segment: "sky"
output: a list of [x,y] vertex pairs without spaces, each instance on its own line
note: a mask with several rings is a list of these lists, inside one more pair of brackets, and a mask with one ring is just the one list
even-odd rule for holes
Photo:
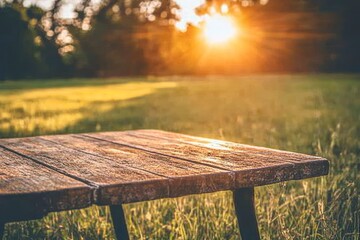
[[[74,12],[75,6],[82,0],[63,0],[64,3],[60,10],[60,13],[59,13],[62,18],[73,18],[74,16]],[[34,4],[46,10],[49,10],[52,6],[54,2],[54,0],[25,0],[24,3],[25,6],[29,6],[33,4]],[[92,0],[92,2],[96,4],[97,3],[101,2],[101,0]]]
[[[176,24],[177,28],[185,32],[188,23],[192,23],[193,25],[197,25],[203,19],[197,15],[195,9],[199,6],[205,3],[205,0],[177,0],[177,4],[181,7],[179,8],[177,14],[180,18]],[[63,5],[61,8],[59,13],[61,18],[75,18],[74,11],[77,4],[81,2],[81,0],[63,0]],[[28,6],[34,4],[48,11],[52,6],[55,0],[25,0],[23,5]],[[92,0],[92,4],[98,4],[103,0]]]

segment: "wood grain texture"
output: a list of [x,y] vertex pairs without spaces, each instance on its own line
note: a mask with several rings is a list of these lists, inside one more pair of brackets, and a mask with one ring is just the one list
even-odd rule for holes
[[21,156],[0,147],[0,221],[12,221],[40,217],[48,212],[87,207],[91,204],[92,196],[92,191],[88,185],[61,174]]
[[153,199],[167,197],[169,196],[168,189],[167,178],[136,169],[128,167],[108,159],[85,153],[81,149],[77,150],[65,147],[59,144],[37,137],[29,138],[5,139],[0,140],[0,145],[24,155],[56,171],[72,178],[77,179],[94,187],[94,203],[102,205],[113,205],[121,203],[133,202]]
[[112,132],[85,134],[86,136],[128,146],[147,151],[160,154],[189,160],[210,166],[233,171],[236,177],[235,188],[259,186],[283,181],[307,178],[324,175],[328,174],[329,165],[328,161],[323,158],[302,154],[251,146],[216,140],[193,137],[185,135],[155,130],[136,130],[138,131]]
[[218,191],[223,190],[233,189],[234,179],[234,172],[207,166],[201,164],[148,152],[125,146],[104,141],[81,136],[82,135],[59,135],[55,136],[46,136],[41,138],[75,149],[83,149],[82,151],[111,161],[121,165],[134,168],[168,178],[169,188],[169,197],[174,197],[186,195]]
[[9,139],[0,139],[0,210],[8,215],[15,208],[20,212],[42,213],[83,207],[92,204],[111,205],[186,195],[264,185],[284,181],[324,175],[328,173],[329,164],[326,159],[307,155],[258,147],[155,130],[139,130],[135,131],[62,135]]

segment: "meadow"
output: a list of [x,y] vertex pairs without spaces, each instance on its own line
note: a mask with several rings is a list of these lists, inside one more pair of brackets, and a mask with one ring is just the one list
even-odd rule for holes
[[[10,81],[0,82],[0,138],[31,136],[49,134],[123,130],[146,128],[160,129],[207,137],[322,156],[330,160],[330,174],[324,177],[260,187],[255,191],[257,215],[262,239],[360,239],[360,76],[340,74],[332,75],[314,74],[310,75],[278,75],[226,77],[160,77],[105,79],[39,80]],[[128,226],[132,239],[240,239],[230,191],[129,204],[124,206]],[[115,239],[108,208],[94,206],[87,209],[53,213],[41,220],[7,224],[4,239]]]

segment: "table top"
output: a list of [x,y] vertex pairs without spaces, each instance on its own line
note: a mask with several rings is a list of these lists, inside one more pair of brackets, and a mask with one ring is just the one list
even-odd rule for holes
[[135,130],[131,131],[43,136],[23,138],[0,139],[0,211],[9,213],[15,209],[22,209],[34,212],[46,212],[82,208],[92,204],[111,205],[171,197],[258,186],[279,182],[325,175],[329,172],[329,162],[324,158],[302,154],[191,136],[156,130]]

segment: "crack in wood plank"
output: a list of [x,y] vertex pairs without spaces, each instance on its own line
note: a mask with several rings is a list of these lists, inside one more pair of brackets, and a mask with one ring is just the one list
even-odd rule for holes
[[[71,209],[71,201],[75,201],[77,196],[70,195],[78,191],[81,205],[72,204],[74,208],[84,205],[96,204],[100,205],[117,204],[225,190],[263,185],[284,181],[326,175],[329,169],[329,162],[324,158],[289,152],[222,141],[196,137],[156,130],[137,130],[133,131],[61,135],[8,139],[0,139],[0,166],[3,165],[3,169],[8,169],[12,162],[19,165],[18,176],[12,176],[10,172],[0,172],[0,206],[10,205],[9,199],[13,197],[26,207],[26,203],[15,197],[26,195],[25,199],[36,204],[36,200],[44,203],[43,212]],[[40,183],[48,178],[56,184],[49,171],[60,177],[59,182],[68,179],[73,187],[63,190],[61,185],[58,191],[53,192],[51,185],[29,195],[31,184],[35,187],[40,187]],[[32,172],[23,172],[23,169],[30,169],[36,165],[40,167],[32,182],[27,183],[23,182],[18,194],[12,193],[10,188],[1,187],[1,184],[21,182],[21,176],[25,178]],[[58,197],[63,200],[56,206],[54,197]],[[80,184],[80,189],[73,186]]]
[[201,164],[180,160],[176,158],[161,155],[147,152],[121,145],[78,135],[57,135],[53,136],[44,136],[42,138],[69,148],[78,149],[86,149],[85,151],[81,150],[82,152],[121,163],[125,166],[130,167],[165,177],[169,179],[169,185],[170,193],[169,197],[173,197],[197,193],[213,192],[217,190],[225,190],[234,189],[234,182],[235,174],[231,171],[226,171],[215,168],[208,167]]
[[[216,148],[210,148],[200,144],[195,145],[183,141],[177,141],[178,137],[184,135],[161,131],[157,131],[159,136],[152,137],[154,130],[137,130],[133,131],[96,133],[90,134],[81,134],[83,135],[114,143],[124,145],[151,152],[181,159],[189,160],[210,166],[235,171],[237,178],[237,182],[236,187],[263,185],[282,181],[299,179],[324,175],[328,174],[329,165],[328,161],[324,158],[270,149],[254,147],[208,139],[207,142],[222,143],[220,150]],[[151,132],[150,136],[144,137],[144,132]],[[233,146],[238,146],[244,150],[242,151],[233,148]],[[160,137],[163,135],[170,135],[169,139]],[[258,181],[253,180],[258,175]],[[253,153],[258,150],[261,153]],[[267,175],[261,175],[262,172]],[[201,141],[206,141],[202,138]]]

